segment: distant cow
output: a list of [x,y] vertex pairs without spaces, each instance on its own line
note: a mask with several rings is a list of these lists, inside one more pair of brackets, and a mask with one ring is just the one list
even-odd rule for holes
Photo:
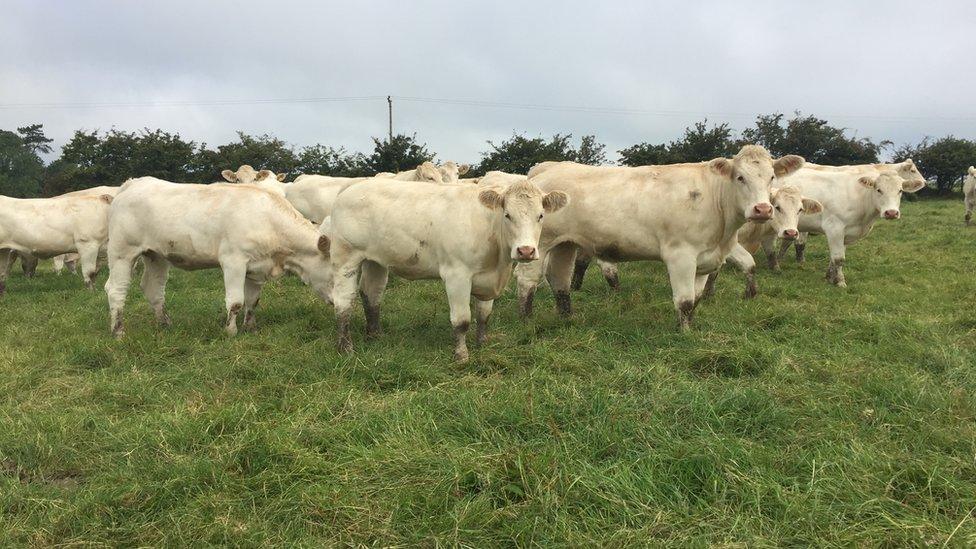
[[[561,314],[571,314],[570,283],[577,247],[598,258],[614,262],[659,259],[667,265],[679,326],[690,327],[695,306],[709,274],[718,269],[737,242],[737,231],[747,220],[766,221],[773,216],[769,195],[771,183],[796,171],[805,163],[801,157],[790,155],[774,161],[763,147],[747,144],[732,159],[717,158],[708,162],[646,167],[596,167],[570,163],[559,163],[544,170],[532,172],[529,180],[545,192],[563,191],[570,197],[569,206],[548,217],[543,228],[540,247],[548,256],[547,276]],[[520,302],[523,314],[531,314],[534,292],[543,275],[540,262],[517,267]]]
[[[805,233],[825,234],[830,252],[830,260],[826,275],[829,282],[840,287],[847,287],[843,270],[846,254],[846,247],[867,236],[878,219],[895,220],[901,218],[900,203],[903,193],[914,193],[925,186],[925,181],[911,160],[897,164],[883,164],[839,167],[812,165],[806,166],[791,177],[789,184],[799,188],[803,196],[819,201],[824,209],[819,213],[801,215],[798,226],[801,236],[796,242],[798,261],[802,261],[805,244]],[[783,247],[783,252],[789,245],[788,240]]]
[[[726,260],[745,274],[746,280],[745,298],[753,298],[757,292],[755,280],[755,261],[753,256],[760,247],[766,252],[769,268],[775,271],[779,270],[778,255],[775,248],[775,239],[793,240],[797,238],[799,218],[801,214],[815,214],[822,211],[822,206],[818,201],[803,197],[797,187],[790,185],[771,189],[770,195],[773,206],[773,215],[771,219],[763,223],[748,221],[737,233],[738,244],[734,246]],[[718,270],[709,275],[705,291],[706,296],[712,294]]]
[[972,225],[972,214],[974,209],[976,209],[976,167],[970,166],[963,186],[964,196],[964,202],[966,207],[965,220],[967,225]]
[[227,317],[224,330],[231,336],[237,333],[237,315],[243,309],[245,330],[255,327],[254,312],[263,283],[288,271],[295,273],[323,299],[327,300],[331,284],[331,272],[328,262],[328,240],[280,195],[255,186],[217,183],[208,185],[170,183],[150,176],[127,181],[113,204],[109,226],[108,254],[110,275],[105,287],[108,296],[112,332],[117,338],[124,334],[122,314],[134,263],[141,255],[145,264],[141,287],[160,325],[168,325],[170,321],[164,306],[165,287],[170,265],[187,270],[219,268],[223,271]]
[[67,195],[53,198],[37,199],[18,199],[0,196],[0,294],[4,293],[6,280],[15,254],[26,254],[38,258],[48,258],[67,253],[78,252],[86,285],[89,289],[93,289],[93,280],[97,272],[97,258],[107,239],[109,206],[114,198],[107,194],[95,195]]
[[74,274],[76,271],[76,267],[79,257],[77,253],[70,253],[56,256],[52,259],[54,271],[57,275],[61,275],[63,270],[67,268],[70,273]]
[[269,170],[264,170],[256,171],[249,165],[246,164],[239,167],[236,172],[226,169],[221,172],[222,177],[230,183],[253,184],[284,196],[287,185],[282,184],[286,176],[285,174],[276,174]]
[[504,188],[467,185],[446,187],[422,182],[404,183],[377,178],[350,187],[339,194],[331,219],[332,263],[335,279],[332,295],[338,322],[339,350],[346,352],[353,350],[349,327],[352,304],[359,289],[366,315],[368,336],[378,335],[380,301],[390,272],[407,279],[442,279],[446,287],[455,342],[454,357],[461,362],[468,359],[466,336],[470,322],[470,299],[476,298],[478,343],[484,341],[494,299],[503,291],[511,275],[514,262],[531,262],[538,258],[537,245],[545,214],[557,211],[566,204],[566,195],[560,191],[545,193],[529,182],[519,182]]

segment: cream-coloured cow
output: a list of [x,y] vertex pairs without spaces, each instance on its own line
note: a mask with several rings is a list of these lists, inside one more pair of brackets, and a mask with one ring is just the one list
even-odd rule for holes
[[[774,161],[763,147],[747,144],[732,159],[717,158],[708,162],[646,167],[598,167],[562,162],[541,172],[537,171],[528,179],[545,192],[564,191],[570,198],[569,206],[548,217],[542,231],[541,246],[549,261],[546,273],[561,314],[571,315],[570,284],[577,247],[598,258],[614,262],[658,259],[667,265],[679,325],[684,329],[690,327],[695,306],[709,274],[718,269],[737,242],[737,231],[747,220],[764,221],[772,218],[773,210],[769,195],[771,183],[798,170],[805,162],[801,157],[790,155]],[[540,261],[516,268],[522,314],[531,314],[534,293],[544,273]]]
[[964,198],[964,202],[966,209],[965,218],[965,222],[968,226],[972,224],[972,214],[974,209],[976,209],[976,167],[970,166],[963,186]]
[[239,167],[236,172],[226,169],[221,172],[222,177],[229,183],[251,184],[279,194],[285,197],[288,184],[283,184],[286,174],[276,174],[269,170],[264,169],[259,171],[254,170],[250,165],[245,164]]
[[140,256],[145,260],[141,286],[160,326],[170,322],[164,306],[165,288],[170,265],[186,270],[220,268],[223,272],[227,318],[225,328],[229,336],[237,333],[237,315],[243,309],[245,330],[255,327],[254,312],[263,283],[288,271],[295,273],[323,299],[328,301],[331,279],[328,258],[328,239],[319,235],[315,227],[278,194],[252,185],[226,184],[217,183],[208,185],[171,183],[150,176],[126,181],[111,210],[108,253],[110,275],[105,287],[108,297],[112,332],[117,338],[124,334],[122,314],[134,263]]
[[567,203],[563,192],[544,193],[528,182],[516,183],[507,187],[445,186],[421,182],[407,183],[377,178],[350,187],[338,195],[331,219],[332,263],[335,279],[332,295],[338,322],[339,350],[345,352],[353,350],[349,327],[352,304],[359,289],[367,320],[367,336],[378,335],[380,301],[390,273],[410,280],[439,278],[445,282],[455,340],[455,358],[464,362],[468,357],[466,338],[471,316],[470,301],[472,296],[476,299],[478,343],[484,342],[494,299],[506,288],[514,262],[531,262],[538,258],[537,245],[545,214],[557,211]]
[[37,199],[19,199],[0,196],[0,294],[4,293],[6,279],[16,254],[28,254],[35,258],[48,258],[67,253],[76,252],[80,255],[83,277],[88,288],[93,289],[93,280],[97,272],[97,258],[107,239],[109,206],[113,199],[109,194],[95,195],[79,195]]
[[76,273],[76,265],[80,258],[77,253],[70,253],[56,256],[52,259],[54,272],[60,276],[66,268],[70,274]]
[[[790,178],[789,184],[799,188],[803,196],[820,202],[824,209],[819,213],[801,216],[798,225],[801,235],[796,241],[797,261],[802,262],[807,233],[825,234],[830,251],[830,259],[826,276],[829,282],[840,287],[847,287],[843,270],[846,254],[846,247],[867,236],[878,219],[895,220],[900,218],[900,203],[903,193],[914,193],[925,186],[925,180],[910,160],[897,164],[879,164],[839,167],[811,165],[800,170]],[[787,249],[790,241],[785,241],[780,255]]]
[[[788,184],[771,190],[770,196],[774,214],[770,220],[762,223],[747,221],[737,233],[738,244],[732,250],[725,260],[744,273],[746,281],[744,297],[753,298],[757,292],[755,277],[755,262],[754,255],[761,246],[767,257],[769,268],[775,271],[779,270],[778,256],[775,247],[775,239],[792,240],[798,238],[798,223],[801,214],[815,214],[821,212],[823,207],[818,201],[803,197],[797,187]],[[704,293],[706,297],[712,294],[718,270],[709,275]]]

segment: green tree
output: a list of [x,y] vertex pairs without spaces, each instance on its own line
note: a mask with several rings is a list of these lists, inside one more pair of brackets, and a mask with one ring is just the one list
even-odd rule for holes
[[[488,141],[491,150],[483,153],[479,165],[475,171],[476,175],[482,175],[488,171],[497,170],[517,174],[526,174],[532,166],[545,161],[577,161],[579,152],[570,145],[571,135],[554,134],[548,141],[541,137],[531,138],[515,133],[511,138],[499,144]],[[589,160],[598,159],[602,151],[602,144],[597,152],[595,139],[593,144],[587,145],[591,148]]]
[[595,165],[607,164],[606,151],[605,153],[606,146],[598,142],[594,135],[585,135],[581,138],[581,142],[576,154],[576,161],[582,164]]
[[296,172],[302,174],[314,174],[347,177],[363,176],[368,174],[365,165],[365,159],[362,154],[351,154],[341,147],[337,149],[332,147],[317,144],[310,146],[303,147],[298,154]]
[[944,194],[950,193],[957,184],[961,186],[969,166],[976,165],[976,142],[969,140],[957,138],[951,135],[932,141],[927,137],[916,145],[906,144],[896,150],[893,155],[893,161],[898,162],[911,158],[919,170],[927,179],[935,181],[938,192]]
[[725,123],[709,127],[706,119],[686,128],[682,138],[667,144],[659,144],[641,143],[619,151],[621,157],[620,164],[630,166],[653,165],[692,162],[700,162],[719,157],[728,157],[734,154],[738,148],[733,136],[733,130]]
[[373,174],[381,172],[397,172],[412,169],[425,162],[434,160],[435,154],[429,152],[426,144],[417,143],[416,134],[410,136],[399,134],[394,136],[392,140],[373,138],[374,144],[374,149],[371,155],[364,157],[358,162],[358,169],[366,173]]
[[824,120],[795,113],[793,118],[785,121],[783,113],[758,116],[754,126],[743,130],[740,144],[753,143],[763,146],[775,157],[793,154],[803,156],[807,161],[820,164],[837,165],[877,163],[882,148],[887,142],[875,143],[867,138],[847,137],[845,129],[831,126]]
[[42,124],[35,124],[27,126],[16,128],[23,140],[26,147],[32,152],[36,154],[41,153],[48,154],[53,150],[49,144],[54,141],[47,137],[44,133]]
[[257,169],[269,169],[276,173],[290,173],[296,171],[298,164],[298,159],[293,149],[283,141],[270,135],[252,136],[238,131],[238,140],[218,147],[214,150],[208,149],[204,143],[199,148],[193,159],[191,171],[195,180],[203,182],[222,181],[221,171],[225,169],[235,170],[243,164],[248,164]]
[[0,130],[0,195],[22,198],[39,196],[41,177],[44,171],[44,164],[37,154],[35,146],[25,141],[23,137],[16,133],[5,130]]

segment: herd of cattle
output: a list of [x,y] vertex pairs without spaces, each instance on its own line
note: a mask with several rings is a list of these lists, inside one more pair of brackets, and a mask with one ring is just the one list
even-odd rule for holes
[[[335,308],[340,351],[351,352],[350,316],[358,292],[365,312],[367,336],[378,336],[381,299],[390,273],[409,280],[441,278],[446,287],[455,342],[455,359],[466,360],[471,297],[475,302],[478,343],[484,342],[494,302],[515,274],[521,314],[531,315],[534,292],[545,277],[561,314],[571,315],[570,291],[579,287],[589,261],[596,259],[609,283],[617,287],[617,262],[660,259],[667,267],[679,327],[689,328],[696,305],[710,293],[720,267],[728,260],[746,275],[746,298],[756,294],[754,253],[762,246],[773,270],[792,243],[801,262],[808,233],[825,235],[830,252],[827,280],[844,287],[845,248],[868,235],[877,219],[898,220],[902,194],[919,191],[926,183],[913,162],[843,166],[814,165],[793,154],[775,160],[760,146],[746,145],[735,156],[698,163],[635,167],[588,166],[569,162],[542,162],[523,175],[494,172],[466,180],[467,165],[426,163],[410,171],[359,179],[305,174],[286,184],[284,176],[246,166],[222,172],[228,183],[200,184],[172,183],[152,177],[132,178],[118,187],[102,186],[45,199],[0,198],[0,296],[14,261],[19,257],[29,274],[39,258],[55,258],[57,271],[78,264],[86,284],[92,289],[100,255],[106,256],[110,275],[106,284],[112,334],[123,336],[123,309],[135,263],[143,260],[141,287],[161,327],[170,324],[163,299],[170,266],[189,270],[220,267],[224,276],[227,334],[237,334],[237,316],[243,312],[243,329],[255,328],[255,310],[263,284],[290,271]],[[965,183],[967,224],[976,205],[976,168],[970,167]]]

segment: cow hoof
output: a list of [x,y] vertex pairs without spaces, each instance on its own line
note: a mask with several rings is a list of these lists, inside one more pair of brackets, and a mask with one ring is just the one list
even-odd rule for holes
[[469,354],[467,350],[455,350],[453,357],[456,362],[460,363],[464,363],[468,362],[469,358]]
[[841,288],[847,288],[847,285],[845,281],[838,281],[834,284],[838,287]]

